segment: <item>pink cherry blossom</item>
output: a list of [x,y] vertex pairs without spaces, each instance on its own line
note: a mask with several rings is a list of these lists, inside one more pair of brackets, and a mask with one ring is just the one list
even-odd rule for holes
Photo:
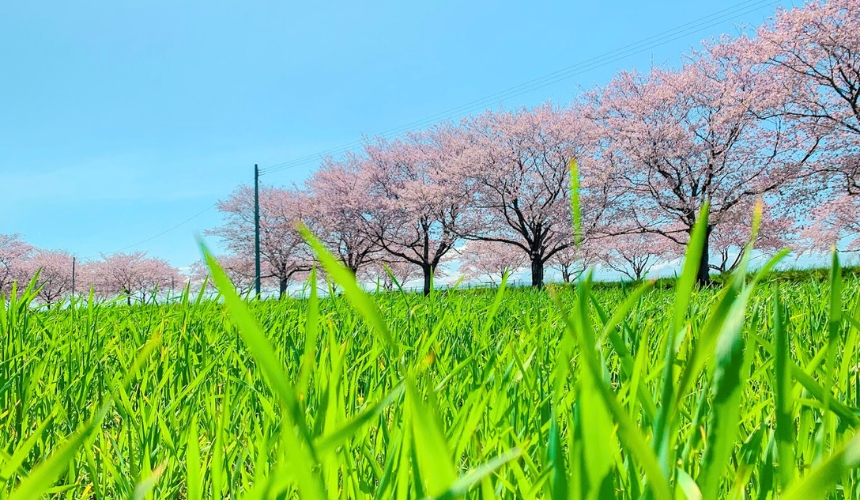
[[[312,261],[308,248],[295,225],[302,220],[304,211],[308,207],[307,194],[298,190],[267,187],[260,187],[260,234],[261,278],[275,285],[279,291],[280,296],[284,296],[291,281],[298,280],[311,269]],[[253,259],[254,253],[254,195],[251,187],[241,186],[225,200],[218,203],[218,207],[225,217],[224,224],[207,232],[221,238],[233,254],[244,258]]]
[[91,288],[100,296],[108,298],[119,296],[124,296],[129,306],[134,298],[142,302],[153,299],[159,291],[164,291],[178,284],[183,287],[185,278],[165,260],[157,258],[148,257],[142,251],[129,254],[119,253],[108,255],[102,255],[101,259],[89,262],[81,268],[81,277],[78,281],[84,293]]
[[422,277],[422,271],[421,267],[411,262],[388,258],[382,258],[373,261],[368,265],[361,269],[358,278],[373,285],[378,284],[383,290],[392,291],[395,286],[394,282],[389,274],[385,269],[386,266],[391,272],[398,283],[402,286],[412,280]]
[[[216,257],[217,262],[225,272],[240,295],[244,295],[252,291],[255,285],[255,273],[253,257],[249,256],[226,255]],[[202,285],[206,283],[207,290],[212,291],[218,290],[212,280],[210,271],[206,263],[202,261],[197,261],[191,265],[191,272],[190,281],[193,287],[199,290]]]
[[[472,141],[467,162],[461,162],[469,191],[474,199],[469,213],[473,219],[464,236],[469,239],[500,242],[519,248],[530,261],[533,287],[543,285],[544,266],[555,254],[573,243],[569,193],[571,185],[570,164],[575,157],[587,162],[585,151],[588,123],[575,113],[546,104],[533,110],[524,109],[514,112],[488,112],[469,120],[466,126]],[[586,209],[583,213],[587,220],[598,212]]]
[[382,249],[368,224],[368,211],[372,205],[368,198],[371,187],[368,183],[368,176],[362,175],[362,171],[368,168],[367,159],[354,154],[349,154],[343,159],[338,161],[331,158],[324,159],[321,168],[315,172],[306,183],[308,194],[303,220],[320,240],[340,258],[344,265],[354,273],[380,256]]
[[656,264],[674,259],[683,254],[683,247],[675,243],[671,240],[655,233],[634,233],[614,236],[606,240],[602,240],[603,249],[600,256],[600,260],[603,265],[620,273],[632,280],[637,281],[644,279]]
[[15,234],[8,235],[4,234],[0,234],[0,296],[10,292],[13,281],[22,281],[26,279],[24,265],[25,262],[30,256],[34,250],[32,246],[23,241],[19,235]]
[[[724,41],[696,54],[679,72],[655,68],[646,74],[622,72],[606,88],[586,95],[588,115],[600,126],[595,137],[601,163],[611,172],[611,182],[620,188],[604,215],[617,227],[613,232],[649,232],[658,234],[678,244],[684,244],[698,217],[699,207],[710,200],[708,239],[699,273],[699,282],[708,282],[710,237],[715,229],[731,220],[737,220],[735,212],[744,206],[750,207],[756,199],[766,195],[773,206],[794,207],[800,206],[795,189],[799,180],[813,173],[812,160],[819,141],[805,130],[790,126],[777,114],[779,98],[775,98],[771,75],[764,66],[739,55],[733,42]],[[795,196],[792,203],[786,203],[789,196]]]
[[53,304],[72,292],[73,281],[72,277],[73,265],[73,256],[66,251],[48,250],[35,250],[29,259],[25,261],[24,267],[27,279],[31,279],[38,271],[38,279],[36,283],[39,288],[38,297],[48,305]]
[[492,241],[477,240],[468,242],[461,251],[460,266],[460,273],[468,279],[488,279],[493,283],[499,283],[504,273],[514,273],[528,263],[527,254],[520,249],[513,245]]
[[443,259],[451,252],[466,221],[465,215],[469,200],[461,178],[463,155],[467,148],[467,138],[460,130],[449,124],[444,124],[423,132],[409,134],[405,138],[391,141],[378,139],[365,145],[365,150],[368,160],[360,174],[365,176],[362,185],[367,186],[369,195],[365,221],[362,226],[384,251],[394,259],[412,263],[422,270],[424,280],[423,293],[429,295],[431,280]]
[[571,283],[577,280],[580,275],[599,260],[601,250],[606,243],[602,240],[589,239],[584,240],[581,246],[570,245],[554,254],[548,262],[549,267],[560,272],[565,283]]

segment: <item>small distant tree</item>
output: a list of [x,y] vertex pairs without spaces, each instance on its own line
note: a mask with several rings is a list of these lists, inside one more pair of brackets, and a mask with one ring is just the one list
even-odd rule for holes
[[144,252],[136,252],[131,254],[119,253],[108,255],[102,255],[101,259],[88,263],[84,269],[95,292],[104,297],[125,296],[129,306],[134,297],[143,302],[152,297],[160,290],[165,290],[178,281],[182,284],[183,278],[179,272],[163,259],[147,257]]
[[72,276],[73,256],[65,251],[40,250],[35,251],[31,257],[24,263],[26,279],[30,279],[38,273],[38,279],[36,284],[40,287],[38,297],[50,306],[72,292],[73,281]]
[[[734,211],[723,223],[716,227],[712,235],[712,245],[717,250],[710,264],[711,269],[722,274],[730,272],[737,268],[743,255],[743,250],[751,236],[751,225],[753,214],[753,207],[746,208]],[[791,239],[797,232],[791,219],[786,217],[774,217],[772,211],[766,208],[763,213],[754,247],[761,255],[771,255],[789,245]]]
[[587,239],[580,246],[570,245],[556,253],[548,262],[549,268],[555,269],[561,273],[563,282],[567,283],[571,283],[577,280],[582,273],[599,260],[599,246],[600,242]]
[[637,281],[644,279],[653,267],[658,263],[673,259],[679,256],[683,250],[681,246],[659,235],[650,233],[633,233],[631,234],[623,234],[602,240],[603,249],[600,259],[603,264],[632,280]]
[[360,280],[365,281],[374,285],[378,283],[382,289],[389,291],[393,290],[395,286],[390,274],[386,271],[386,267],[390,270],[399,284],[403,286],[410,281],[421,278],[423,273],[421,267],[411,262],[388,258],[375,260],[363,268],[358,276]]
[[860,197],[846,194],[833,198],[815,208],[810,211],[808,223],[800,233],[804,251],[827,251],[834,247],[841,252],[860,252],[860,208]]
[[[240,295],[246,294],[254,288],[255,282],[255,265],[253,260],[246,256],[227,255],[215,258],[219,264],[223,269]],[[218,290],[211,278],[211,274],[206,263],[202,261],[198,261],[192,264],[190,278],[192,285],[198,289],[206,283],[207,290],[212,291]]]
[[12,282],[25,279],[25,263],[34,251],[34,247],[24,242],[18,234],[0,234],[0,295],[7,293],[11,290]]
[[520,249],[512,245],[493,241],[478,241],[469,241],[461,251],[460,266],[460,273],[468,279],[479,279],[488,278],[492,284],[496,284],[500,282],[505,273],[513,273],[525,266],[528,262],[527,254]]
[[[302,219],[303,209],[307,202],[306,194],[294,189],[263,187],[260,191],[260,235],[261,279],[272,282],[277,288],[280,296],[284,297],[291,282],[310,270],[312,261],[308,248],[295,226]],[[224,224],[207,232],[221,238],[233,254],[253,259],[254,255],[254,192],[249,186],[243,186],[233,193],[225,200],[219,202],[218,207],[225,217]]]

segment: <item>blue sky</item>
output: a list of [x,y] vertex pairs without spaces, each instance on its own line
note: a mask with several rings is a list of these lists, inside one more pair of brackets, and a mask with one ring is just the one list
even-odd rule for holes
[[[19,233],[36,246],[67,249],[86,259],[106,253],[141,250],[185,267],[199,257],[193,236],[221,221],[213,203],[252,178],[253,163],[265,167],[335,148],[427,118],[722,11],[723,22],[702,21],[679,38],[514,97],[490,100],[485,108],[530,106],[549,100],[562,105],[582,90],[604,83],[620,70],[659,64],[673,66],[704,38],[737,32],[738,24],[757,25],[779,5],[792,6],[792,2],[745,1],[557,2],[461,2],[279,2],[169,1],[127,2],[82,0],[77,2],[10,2],[3,6],[0,30],[0,233]],[[279,186],[302,181],[317,165],[311,162],[263,176],[261,181]]]

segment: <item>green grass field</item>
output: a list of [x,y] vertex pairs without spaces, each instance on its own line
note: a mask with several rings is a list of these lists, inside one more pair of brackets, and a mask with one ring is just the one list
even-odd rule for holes
[[321,260],[343,295],[302,300],[246,302],[236,296],[216,267],[214,277],[225,295],[219,302],[187,296],[170,305],[127,306],[79,300],[73,307],[44,310],[30,305],[31,292],[0,306],[0,498],[29,499],[50,493],[59,498],[641,498],[859,498],[860,438],[853,437],[860,423],[860,376],[858,372],[858,279],[834,269],[828,279],[782,280],[740,273],[719,288],[696,289],[688,267],[674,288],[595,286],[584,281],[575,288],[440,291],[428,297],[404,293],[367,295],[324,256]]

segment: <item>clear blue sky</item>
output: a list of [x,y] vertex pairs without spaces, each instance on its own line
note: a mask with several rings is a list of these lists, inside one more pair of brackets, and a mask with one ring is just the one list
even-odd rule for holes
[[[286,2],[166,1],[128,2],[83,0],[75,2],[6,2],[0,22],[0,233],[19,233],[36,246],[67,249],[86,259],[111,252],[142,250],[183,267],[199,258],[193,235],[220,223],[214,208],[162,236],[154,236],[196,215],[251,179],[254,162],[264,167],[354,142],[451,109],[729,8],[743,6],[749,11],[674,40],[518,96],[493,101],[488,108],[530,106],[548,100],[564,104],[580,91],[605,82],[621,69],[646,68],[653,63],[673,66],[704,38],[737,31],[738,24],[757,25],[779,5],[790,6],[792,2],[716,0],[710,2],[670,1],[561,2],[533,1]],[[317,163],[309,163],[262,177],[267,184],[284,185],[303,180]]]

